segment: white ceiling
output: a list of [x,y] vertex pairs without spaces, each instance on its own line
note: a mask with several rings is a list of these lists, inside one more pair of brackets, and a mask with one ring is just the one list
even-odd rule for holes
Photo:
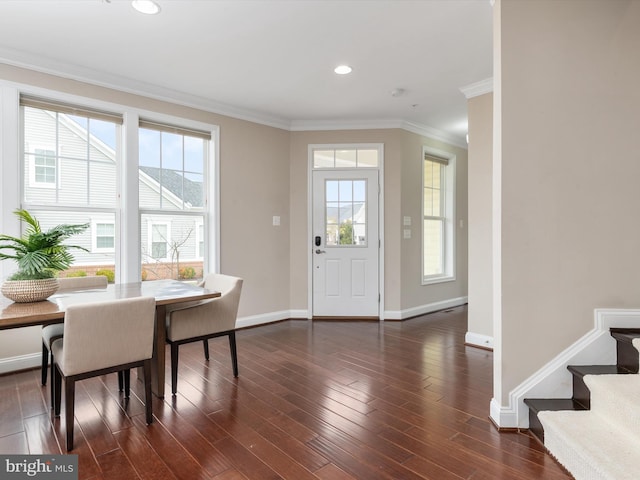
[[[159,15],[148,16],[135,12],[127,0],[0,0],[0,62],[21,66],[177,102],[288,129],[406,126],[424,130],[461,144],[467,131],[466,99],[459,89],[492,77],[492,16],[490,0],[157,0],[162,9]],[[353,66],[353,73],[344,77],[333,74],[333,68],[342,62]],[[404,95],[391,96],[393,89],[405,89]]]

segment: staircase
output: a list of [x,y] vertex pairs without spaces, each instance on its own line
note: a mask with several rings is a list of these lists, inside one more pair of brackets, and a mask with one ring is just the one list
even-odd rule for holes
[[640,329],[627,329],[611,328],[611,335],[616,341],[616,365],[567,366],[573,377],[573,397],[568,399],[525,399],[524,403],[529,407],[529,429],[545,446],[554,457],[577,479],[608,479],[615,480],[640,478],[640,464],[636,460],[640,455],[640,377],[639,372]]

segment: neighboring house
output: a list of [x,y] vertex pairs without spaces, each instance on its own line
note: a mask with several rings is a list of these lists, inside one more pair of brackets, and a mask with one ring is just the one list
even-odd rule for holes
[[[74,250],[75,269],[83,269],[92,273],[99,268],[112,268],[115,263],[116,228],[115,214],[107,210],[115,208],[116,188],[116,166],[114,149],[95,135],[91,134],[69,116],[60,113],[57,133],[55,114],[44,110],[29,108],[24,111],[28,122],[36,128],[27,129],[24,140],[25,161],[24,182],[25,200],[39,205],[70,206],[71,211],[53,216],[46,211],[33,210],[44,230],[60,223],[90,223],[88,231],[73,238],[73,243],[88,250]],[[142,217],[141,234],[143,277],[151,272],[151,279],[178,275],[169,268],[162,268],[175,262],[175,251],[179,250],[180,265],[195,267],[197,276],[202,275],[202,262],[204,255],[204,227],[201,213],[203,204],[203,185],[172,170],[141,166],[139,170],[140,193],[140,205],[161,205],[162,215],[147,214]],[[73,206],[80,204],[105,210],[85,212],[76,210]],[[191,210],[199,215],[170,215],[171,211]]]
[[[328,206],[326,212],[328,229],[326,241],[326,245],[348,244],[361,245],[365,243],[366,237],[366,211],[364,202],[354,202],[344,206]],[[345,227],[352,230],[352,237],[346,238],[341,241],[341,236],[343,237]]]

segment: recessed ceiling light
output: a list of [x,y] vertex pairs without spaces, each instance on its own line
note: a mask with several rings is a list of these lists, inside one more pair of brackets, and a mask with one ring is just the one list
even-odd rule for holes
[[352,72],[352,68],[350,66],[346,65],[338,65],[334,70],[335,73],[338,74],[343,75],[348,74]]
[[151,0],[134,0],[131,2],[134,9],[141,13],[151,15],[156,14],[160,12],[160,8],[158,4]]

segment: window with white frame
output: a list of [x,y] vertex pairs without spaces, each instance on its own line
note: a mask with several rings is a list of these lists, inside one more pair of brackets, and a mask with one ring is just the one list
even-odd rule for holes
[[338,168],[378,168],[380,152],[378,148],[364,147],[362,148],[354,147],[352,148],[337,148],[333,149],[321,148],[314,148],[312,154],[314,169],[322,169],[327,168],[331,169]]
[[209,133],[141,119],[139,127],[139,206],[142,220],[141,234],[148,239],[147,246],[142,242],[142,268],[154,277],[170,275],[174,278],[194,279],[204,273],[206,233],[204,228],[207,204],[205,200],[207,191],[206,174],[211,138]]
[[155,260],[164,260],[168,259],[169,255],[170,231],[170,223],[164,222],[155,222],[151,221],[148,229],[149,233],[149,239],[148,250],[150,253],[150,257]]
[[[23,180],[21,207],[27,209],[40,222],[41,228],[45,230],[60,224],[88,224],[91,228],[67,241],[83,248],[72,251],[74,259],[72,270],[84,270],[86,265],[99,265],[116,273],[116,213],[118,209],[117,174],[120,157],[120,152],[122,116],[88,108],[22,95],[20,99],[21,127],[23,146],[22,176]],[[98,223],[94,222],[97,217],[103,219]]]
[[92,223],[92,251],[104,253],[115,251],[115,222],[111,221],[94,221]]
[[55,151],[50,148],[33,148],[33,155],[29,156],[31,163],[29,166],[29,174],[30,186],[44,188],[55,188],[57,181],[57,161]]
[[455,157],[447,152],[437,150],[427,147],[423,147],[422,174],[422,211],[423,215],[422,230],[422,268],[423,284],[454,280],[454,197]]
[[205,254],[205,242],[204,238],[205,238],[204,224],[196,221],[196,230],[197,252],[197,258],[204,258]]
[[[196,226],[207,224],[209,188],[212,135],[217,127],[199,122],[163,116],[164,121],[184,124],[186,128],[139,121],[142,115],[153,115],[136,109],[50,91],[51,98],[37,97],[29,93],[32,89],[27,86],[0,90],[0,103],[19,106],[20,118],[11,114],[11,109],[0,110],[0,133],[12,132],[10,124],[17,121],[20,133],[21,169],[21,187],[14,192],[6,189],[0,193],[5,204],[29,210],[40,222],[42,228],[47,229],[62,223],[89,223],[90,229],[68,241],[84,249],[72,251],[75,259],[72,270],[86,270],[86,264],[115,271],[117,281],[136,281],[137,273],[128,260],[169,264],[170,268],[161,271],[142,268],[142,278],[149,280],[160,278],[193,278],[193,272],[200,276],[215,263],[204,257],[204,253],[215,249],[204,248],[208,229]],[[139,133],[140,158],[122,163],[122,152],[128,151],[127,140],[121,133],[125,127]],[[140,199],[139,205],[121,202],[123,192],[129,197],[136,196]],[[149,237],[147,218],[156,219],[155,237]],[[140,175],[138,185],[124,184],[122,174],[129,178],[133,175]],[[135,126],[127,125],[127,118],[135,119]],[[133,222],[137,225],[140,218],[139,229],[130,228]],[[186,274],[179,273],[183,267],[188,267]],[[124,110],[132,114],[124,118]],[[160,134],[147,135],[150,130]],[[202,130],[190,130],[193,125]],[[167,241],[158,240],[162,235]]]

